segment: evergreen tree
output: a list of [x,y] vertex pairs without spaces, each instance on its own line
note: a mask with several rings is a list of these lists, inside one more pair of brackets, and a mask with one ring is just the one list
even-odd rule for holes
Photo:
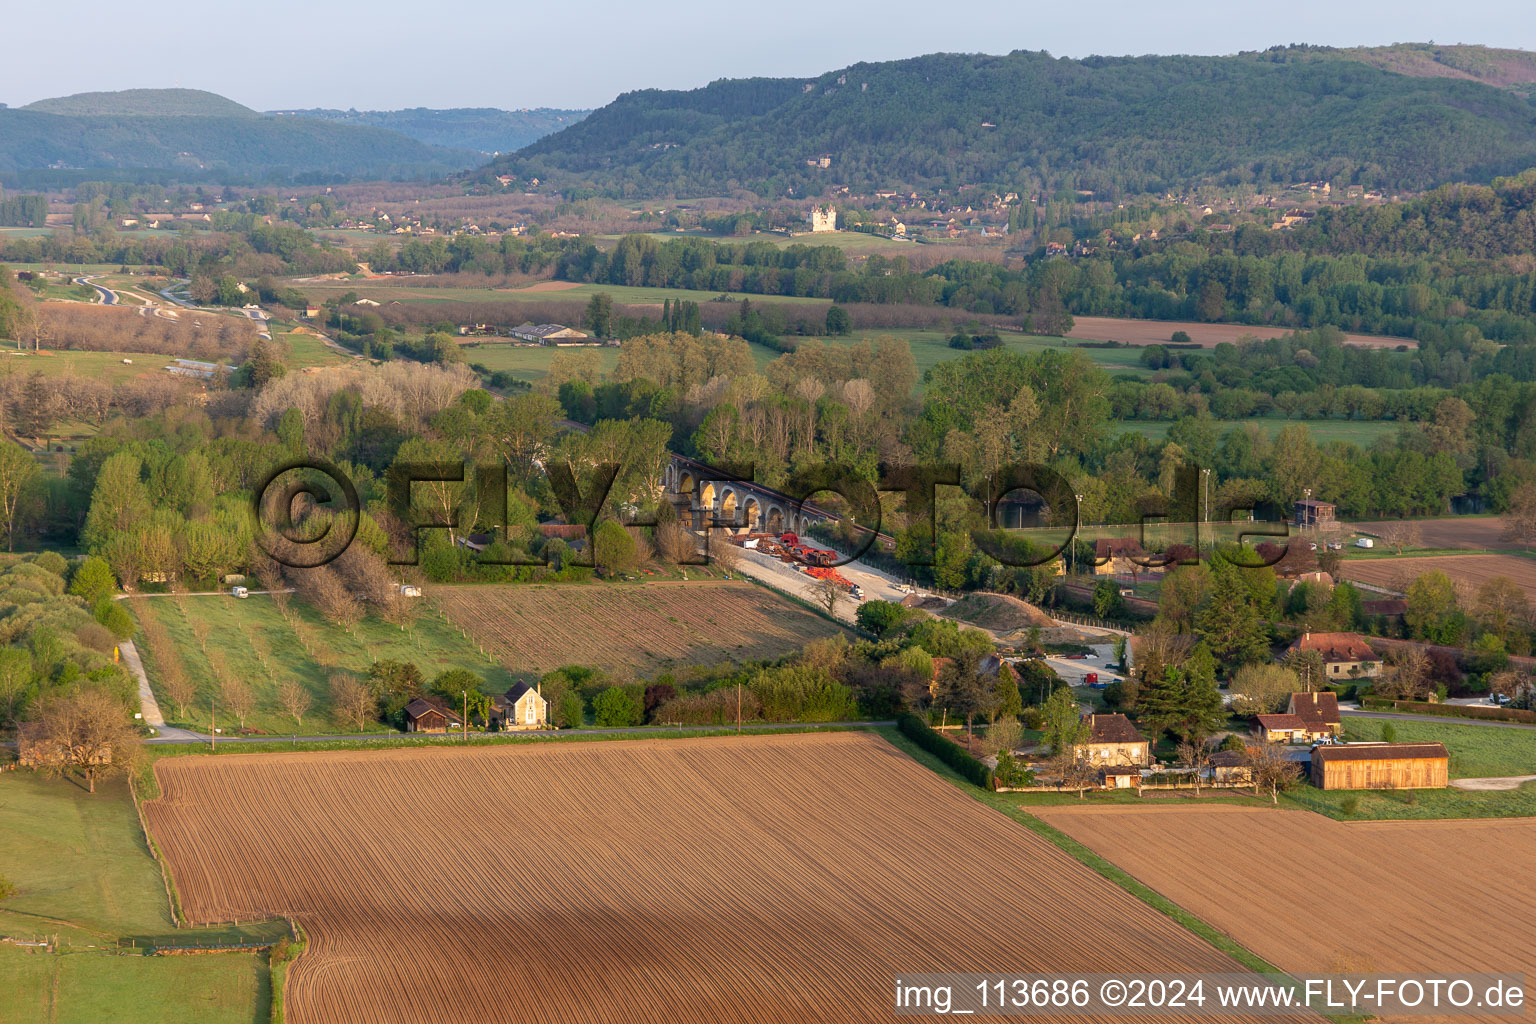
[[1268,650],[1268,634],[1252,590],[1240,576],[1244,570],[1222,558],[1216,558],[1212,567],[1210,592],[1204,607],[1195,615],[1194,630],[1224,670],[1229,673],[1242,665],[1263,660]]
[[1003,662],[999,666],[994,687],[996,709],[995,714],[1000,718],[1016,718],[1023,713],[1023,701],[1015,674],[1007,663]]
[[1207,647],[1200,643],[1182,667],[1168,666],[1161,675],[1148,680],[1138,696],[1138,717],[1142,725],[1152,733],[1171,732],[1185,742],[1200,743],[1225,721],[1225,711],[1215,681],[1215,659]]

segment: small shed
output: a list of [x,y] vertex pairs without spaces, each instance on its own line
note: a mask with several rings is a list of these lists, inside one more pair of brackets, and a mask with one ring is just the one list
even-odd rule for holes
[[1328,527],[1336,523],[1336,505],[1326,502],[1308,499],[1295,502],[1293,522],[1296,527]]
[[417,697],[407,703],[404,709],[406,721],[406,732],[441,733],[451,728],[462,728],[461,715],[451,709],[442,701],[434,697]]
[[1448,752],[1442,743],[1366,743],[1318,746],[1311,753],[1311,782],[1320,789],[1369,789],[1376,790],[1399,789],[1444,788],[1448,785]]

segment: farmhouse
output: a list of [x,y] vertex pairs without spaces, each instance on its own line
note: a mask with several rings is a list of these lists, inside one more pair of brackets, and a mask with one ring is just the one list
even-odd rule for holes
[[1292,693],[1287,706],[1287,714],[1297,716],[1306,728],[1309,739],[1320,739],[1326,736],[1337,736],[1342,728],[1337,695],[1331,691]]
[[563,325],[546,323],[535,325],[528,321],[512,329],[511,334],[514,338],[527,342],[541,344],[553,344],[588,341],[591,337],[584,332]]
[[1442,743],[1365,743],[1318,747],[1313,751],[1311,761],[1311,782],[1320,789],[1396,789],[1445,788],[1448,784],[1448,752]]
[[1296,743],[1308,742],[1310,739],[1304,722],[1299,716],[1289,713],[1280,714],[1262,714],[1255,717],[1259,732],[1265,742]]
[[1252,784],[1252,774],[1247,759],[1246,751],[1220,750],[1211,754],[1209,764],[1212,784],[1237,786]]
[[416,697],[405,706],[406,728],[407,732],[442,733],[451,728],[461,728],[463,723],[460,715],[448,707],[444,701],[434,697]]
[[505,730],[532,729],[545,728],[548,723],[548,702],[542,697],[541,688],[535,688],[526,683],[517,683],[503,695],[492,699],[492,728]]
[[1323,632],[1315,633],[1308,631],[1291,645],[1291,650],[1308,650],[1318,652],[1323,661],[1325,678],[1352,678],[1377,676],[1381,670],[1381,662],[1367,641],[1358,634],[1338,632]]
[[1149,743],[1124,714],[1092,714],[1083,719],[1089,732],[1079,753],[1093,764],[1108,766],[1145,766],[1151,763]]

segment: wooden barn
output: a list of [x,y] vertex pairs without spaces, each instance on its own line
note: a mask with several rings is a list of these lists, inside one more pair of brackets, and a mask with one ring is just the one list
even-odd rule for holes
[[456,729],[463,727],[460,714],[448,707],[446,703],[435,697],[416,697],[405,706],[406,731],[411,732],[438,733],[446,732],[449,728]]
[[1322,745],[1313,749],[1311,759],[1311,782],[1320,789],[1370,789],[1374,790],[1444,788],[1448,785],[1448,752],[1442,743],[1363,743],[1339,745]]

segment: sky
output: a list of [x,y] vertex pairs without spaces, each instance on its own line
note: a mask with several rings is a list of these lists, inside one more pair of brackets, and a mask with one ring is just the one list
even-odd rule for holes
[[[1091,4],[1010,0],[857,0],[784,0],[767,5],[675,0],[554,3],[378,0],[270,1],[248,8],[159,0],[123,24],[121,4],[79,0],[69,8],[73,26],[114,25],[106,31],[69,31],[67,44],[8,47],[0,72],[0,101],[16,107],[42,98],[88,91],[175,86],[210,90],[259,110],[305,107],[392,109],[407,107],[596,107],[637,88],[694,88],[721,77],[810,77],[861,61],[888,60],[939,51],[1003,53],[1013,50],[1046,50],[1059,57],[1159,53],[1224,54],[1295,42],[1346,46],[1428,41],[1536,49],[1536,25],[1527,0],[1403,0],[1391,6],[1300,0],[1266,8],[1205,0],[1099,0]],[[10,39],[50,39],[60,31],[56,9],[46,4],[17,4],[5,16]]]

